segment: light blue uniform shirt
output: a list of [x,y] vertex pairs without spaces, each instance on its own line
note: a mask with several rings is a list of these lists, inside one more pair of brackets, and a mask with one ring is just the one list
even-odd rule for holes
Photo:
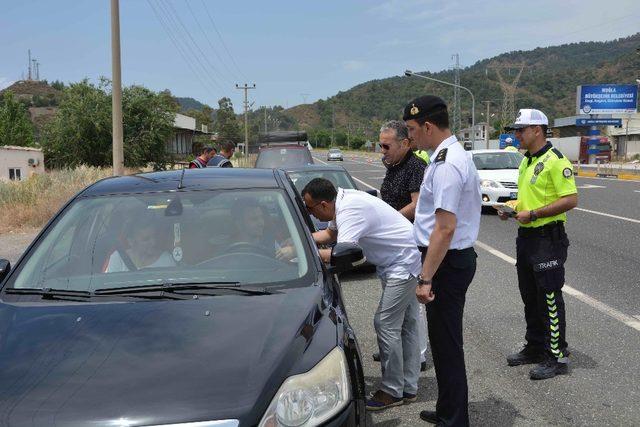
[[455,136],[451,136],[440,143],[431,157],[431,161],[426,170],[421,187],[415,214],[414,227],[414,234],[418,246],[427,246],[435,225],[435,213],[438,208],[453,213],[456,217],[456,228],[449,249],[465,249],[473,246],[478,236],[481,213],[481,194],[478,174],[473,161],[458,142]]

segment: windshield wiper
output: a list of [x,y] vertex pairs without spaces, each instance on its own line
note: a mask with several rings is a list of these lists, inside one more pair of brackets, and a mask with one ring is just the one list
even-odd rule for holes
[[92,296],[89,291],[70,290],[49,288],[6,288],[5,291],[7,294],[28,295],[41,295],[43,300],[44,299],[78,298],[82,298],[86,299]]
[[[142,293],[153,292],[165,292],[176,293],[176,291],[212,290],[231,290],[245,293],[253,295],[266,295],[274,293],[264,288],[241,286],[239,282],[210,282],[204,283],[194,282],[192,283],[165,283],[157,285],[139,286],[97,289],[95,292],[96,295],[122,295]],[[181,294],[184,292],[177,292]]]

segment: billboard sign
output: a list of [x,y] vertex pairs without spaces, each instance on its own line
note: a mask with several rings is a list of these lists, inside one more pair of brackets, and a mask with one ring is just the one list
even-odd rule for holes
[[582,85],[577,87],[577,114],[599,114],[622,113],[637,113],[638,85],[601,84],[599,85]]

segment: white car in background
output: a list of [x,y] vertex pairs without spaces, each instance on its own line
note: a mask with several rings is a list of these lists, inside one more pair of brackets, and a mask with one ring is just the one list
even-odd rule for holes
[[327,161],[344,161],[343,154],[339,148],[331,148],[328,152],[327,157]]
[[468,152],[472,159],[479,174],[483,206],[493,206],[517,199],[518,193],[518,171],[520,163],[524,157],[521,153],[517,152],[501,150],[473,150]]

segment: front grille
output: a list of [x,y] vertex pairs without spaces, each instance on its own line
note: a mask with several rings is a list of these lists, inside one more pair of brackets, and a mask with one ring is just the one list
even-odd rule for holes
[[503,182],[501,181],[500,183],[503,187],[511,189],[517,189],[517,183],[513,182]]

